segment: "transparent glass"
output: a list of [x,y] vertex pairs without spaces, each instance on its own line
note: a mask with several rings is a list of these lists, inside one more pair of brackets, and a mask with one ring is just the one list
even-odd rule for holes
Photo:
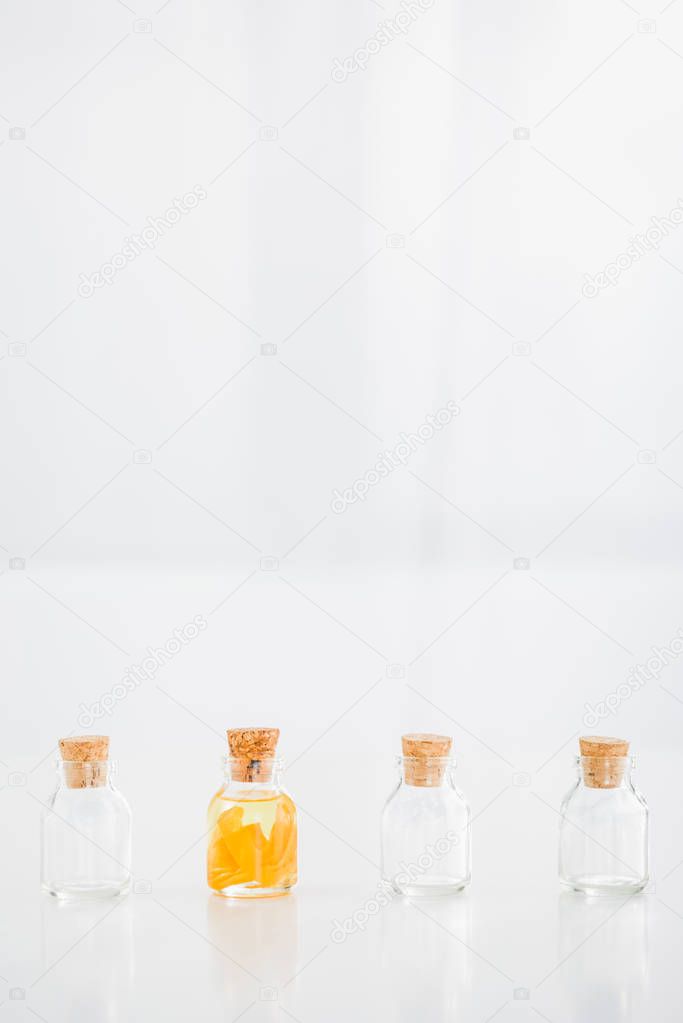
[[614,781],[611,787],[589,787],[584,780],[585,760],[595,762],[596,758],[577,757],[577,781],[562,803],[561,812],[559,856],[559,873],[561,882],[571,889],[593,895],[632,893],[642,890],[648,882],[648,810],[645,800],[633,784],[630,773],[636,762],[630,757],[599,758],[602,762],[600,770]]
[[[41,873],[43,890],[61,899],[107,898],[125,894],[129,890],[131,873],[131,813],[127,801],[111,782],[114,769],[111,761],[67,762],[59,760],[57,764],[58,781],[42,819],[41,850]],[[70,787],[69,782],[77,774],[79,787]]]
[[209,843],[207,857],[207,878],[209,886],[220,895],[234,897],[263,897],[283,895],[297,883],[297,822],[295,805],[281,784],[282,761],[273,759],[251,760],[245,773],[245,761],[225,757],[225,782],[211,800],[208,811]]
[[381,826],[381,875],[397,892],[409,896],[428,896],[452,894],[465,888],[471,881],[471,821],[470,808],[455,783],[455,760],[449,757],[431,757],[423,762],[433,782],[429,785],[417,785],[410,782],[410,758],[398,757],[397,762],[399,770],[398,785],[385,804]]

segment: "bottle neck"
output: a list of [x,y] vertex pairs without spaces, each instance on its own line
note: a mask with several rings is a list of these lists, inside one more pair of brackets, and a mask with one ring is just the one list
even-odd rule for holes
[[607,790],[612,789],[627,788],[631,786],[631,772],[635,765],[634,759],[628,756],[605,757],[589,756],[578,756],[577,761],[577,767],[580,781],[586,788]]
[[452,785],[452,774],[455,768],[455,759],[447,756],[431,757],[422,757],[408,756],[397,758],[402,784],[416,788],[433,789]]
[[58,760],[57,768],[60,784],[69,789],[79,790],[103,788],[111,784],[112,777],[115,772],[115,766],[113,761],[68,761]]
[[249,759],[226,756],[224,762],[224,773],[226,784],[232,787],[257,788],[261,787],[280,788],[283,768],[283,761],[277,758]]

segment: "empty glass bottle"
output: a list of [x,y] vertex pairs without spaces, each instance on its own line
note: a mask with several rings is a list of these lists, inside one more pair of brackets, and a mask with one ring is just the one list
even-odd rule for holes
[[580,755],[577,759],[578,779],[564,800],[561,809],[559,868],[560,880],[566,886],[589,895],[633,893],[642,890],[648,882],[648,810],[644,799],[632,784],[631,773],[635,761],[629,756],[629,742],[620,739],[596,736],[580,738]]
[[397,891],[408,896],[428,896],[453,894],[470,884],[470,809],[454,782],[455,762],[450,755],[452,739],[445,736],[420,733],[402,736],[403,757],[398,758],[400,777],[398,785],[387,801],[383,812],[381,830],[381,877]]
[[213,890],[224,896],[259,897],[285,894],[297,881],[297,826],[295,805],[281,785],[282,762],[274,757],[280,730],[268,728],[250,728],[228,730],[229,755],[225,761],[225,782],[211,800],[208,812],[209,842],[207,860],[207,881]]
[[103,898],[126,894],[130,884],[131,846],[131,812],[125,799],[112,783],[112,765],[108,758],[109,738],[105,736],[82,736],[59,740],[58,783],[42,819],[41,864],[42,887],[45,891],[62,899]]

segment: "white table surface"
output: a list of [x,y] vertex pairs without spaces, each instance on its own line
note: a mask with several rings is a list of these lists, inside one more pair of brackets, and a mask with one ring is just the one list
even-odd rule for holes
[[246,905],[227,902],[204,891],[163,887],[108,904],[63,906],[48,897],[17,900],[3,936],[8,963],[3,988],[5,1018],[39,1017],[51,1023],[76,1019],[112,1020],[185,1019],[266,1021],[284,1017],[302,1021],[384,1020],[533,1020],[539,1017],[554,1021],[678,1020],[681,1014],[680,956],[683,949],[683,921],[655,896],[587,902],[575,895],[528,888],[487,893],[475,887],[461,898],[415,902],[398,898],[342,943],[331,941],[332,922],[362,906],[373,890],[369,884],[338,884],[325,891],[304,885],[289,897]]
[[[367,855],[334,830],[334,823],[301,812],[302,882],[284,898],[245,902],[215,897],[204,885],[202,840],[174,861],[158,859],[160,877],[136,875],[133,893],[123,899],[98,903],[64,904],[38,891],[34,850],[22,839],[37,822],[40,806],[25,790],[5,791],[3,797],[15,801],[21,838],[9,834],[4,847],[1,1011],[6,1019],[127,1021],[168,1020],[264,1021],[293,1019],[305,1023],[356,1020],[435,1021],[548,1020],[552,1023],[635,1020],[680,1020],[683,1003],[680,968],[683,951],[683,868],[650,885],[648,893],[628,899],[589,899],[560,889],[555,878],[556,812],[531,785],[507,787],[474,822],[474,879],[469,891],[448,899],[408,900],[398,896],[378,911],[371,904],[365,921],[362,913],[377,891],[378,875]],[[340,940],[340,924],[354,916],[363,923]]]
[[[220,574],[184,574],[180,582],[156,573],[40,573],[41,585],[121,636],[132,654],[114,657],[106,676],[90,657],[106,642],[16,572],[6,581],[8,633],[4,650],[13,684],[14,717],[4,722],[0,808],[5,829],[0,851],[0,1018],[54,1022],[179,1020],[295,1020],[306,1023],[358,1020],[573,1021],[679,1021],[683,1007],[683,821],[677,796],[683,761],[676,747],[683,712],[678,697],[678,661],[621,706],[608,727],[631,738],[639,760],[635,777],[651,808],[652,883],[646,894],[627,900],[589,900],[560,890],[557,879],[558,807],[574,776],[573,760],[584,704],[611,692],[650,648],[677,633],[679,580],[676,573],[589,575],[559,567],[549,581],[554,589],[591,616],[591,623],[538,586],[528,573],[512,573],[486,597],[422,659],[408,666],[415,634],[433,635],[479,582],[466,572],[415,579],[415,600],[407,607],[408,580],[374,574],[329,586],[317,577],[297,576],[300,591],[314,594],[317,604],[381,637],[390,662],[406,664],[406,678],[393,678],[381,658],[270,574],[256,577],[208,619],[209,627],[151,681],[143,684],[97,724],[111,735],[119,785],[133,808],[135,891],[118,903],[62,905],[40,892],[40,814],[54,784],[53,742],[76,729],[79,703],[109,690],[127,665],[140,662],[146,642],[162,642],[169,628],[215,606],[228,587]],[[395,781],[393,759],[402,730],[447,731],[454,736],[458,779],[473,809],[473,883],[465,894],[448,899],[413,902],[398,897],[340,943],[335,925],[363,909],[377,890],[380,810]],[[300,811],[300,884],[283,899],[235,904],[210,894],[204,876],[206,806],[220,779],[225,727],[255,716],[282,723],[287,785]],[[629,642],[624,651],[593,626],[596,620]],[[269,618],[269,643],[258,636],[263,613]],[[43,698],[35,702],[35,679],[41,679]]]

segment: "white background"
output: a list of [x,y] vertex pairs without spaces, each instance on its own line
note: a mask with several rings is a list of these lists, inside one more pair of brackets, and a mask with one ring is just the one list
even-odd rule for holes
[[[330,74],[401,10],[392,0],[226,0],[1,1],[0,18],[0,283],[2,673],[7,709],[0,722],[3,840],[0,1019],[125,1020],[371,1020],[679,1020],[682,1003],[683,831],[679,797],[682,663],[671,662],[597,729],[630,738],[653,815],[653,891],[627,903],[587,903],[557,891],[557,807],[571,780],[585,704],[601,701],[682,628],[683,408],[680,401],[683,227],[591,299],[581,289],[682,198],[683,2],[612,0],[439,0],[342,83]],[[55,740],[81,731],[78,708],[91,705],[199,613],[208,628],[90,729],[108,732],[135,820],[134,876],[152,890],[108,907],[57,907],[38,894],[40,807],[51,791]],[[392,760],[407,729],[452,733],[461,783],[475,812],[473,889],[459,900],[415,906],[398,900],[341,945],[331,941],[332,926],[363,906],[377,886],[379,812],[394,780]],[[301,821],[300,887],[290,899],[232,907],[207,895],[203,863],[204,810],[219,781],[226,726],[276,723]],[[341,515],[329,502],[450,400],[461,414]],[[88,298],[77,287],[195,185],[208,193],[198,207]]]

